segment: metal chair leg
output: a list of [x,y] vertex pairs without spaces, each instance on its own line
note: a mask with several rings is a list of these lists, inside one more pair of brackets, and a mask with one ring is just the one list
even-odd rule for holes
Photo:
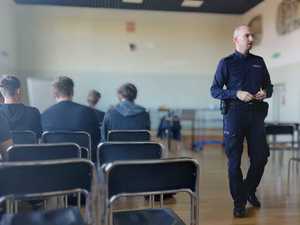
[[288,165],[288,172],[287,185],[288,183],[287,188],[287,192],[289,196],[290,192],[290,171],[291,163],[293,159],[292,157],[290,160],[289,158]]
[[164,202],[163,194],[160,194],[160,206],[162,209]]

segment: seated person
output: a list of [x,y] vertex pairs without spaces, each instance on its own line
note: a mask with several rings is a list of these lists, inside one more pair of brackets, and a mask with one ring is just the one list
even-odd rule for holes
[[157,137],[158,137],[162,139],[167,139],[168,141],[168,145],[169,151],[171,148],[171,142],[169,141],[174,140],[176,143],[176,149],[178,150],[180,149],[181,133],[181,125],[179,116],[178,116],[171,112],[169,112],[168,115],[162,117],[160,121],[157,133]]
[[87,100],[89,107],[93,108],[95,111],[97,118],[99,122],[99,127],[101,127],[105,113],[102,111],[95,108],[97,104],[101,98],[101,94],[97,91],[95,90],[91,90],[88,95]]
[[53,89],[53,93],[57,103],[49,108],[44,112],[42,114],[42,126],[44,131],[83,131],[87,132],[91,135],[92,143],[92,158],[95,163],[96,157],[96,149],[98,144],[100,140],[100,129],[98,125],[98,121],[95,114],[94,110],[86,106],[73,102],[74,84],[72,79],[66,76],[62,76],[57,78],[52,85]]
[[134,103],[137,96],[137,89],[134,85],[130,83],[126,83],[119,88],[117,92],[120,103],[115,107],[111,109],[105,114],[102,129],[102,140],[107,141],[108,132],[111,130],[150,130],[150,122],[149,113],[145,109],[145,108]]
[[4,154],[8,147],[12,145],[13,144],[12,141],[9,130],[9,126],[7,121],[3,115],[4,114],[0,113],[0,125],[1,123],[0,130],[0,158],[1,160],[1,156]]
[[0,82],[0,91],[4,98],[4,104],[0,104],[0,111],[4,116],[7,120],[10,128],[10,130],[30,130],[36,133],[37,137],[40,137],[42,131],[41,124],[41,116],[39,111],[37,108],[24,105],[21,101],[22,96],[21,89],[21,84],[18,78],[14,76],[5,75],[1,77]]
[[176,115],[172,115],[172,113],[169,113],[168,116],[163,116],[160,121],[157,133],[157,137],[162,138],[160,139],[170,138],[179,141],[181,140],[181,127],[180,118]]

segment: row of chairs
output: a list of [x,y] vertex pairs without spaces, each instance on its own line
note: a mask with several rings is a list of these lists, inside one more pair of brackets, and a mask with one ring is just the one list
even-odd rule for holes
[[[74,143],[59,143],[57,144],[36,144],[14,145],[9,147],[4,157],[5,161],[15,162],[22,161],[55,160],[67,159],[80,158],[87,159],[82,153],[80,146]],[[107,163],[119,160],[154,159],[160,159],[164,155],[164,151],[163,146],[157,143],[151,142],[106,142],[98,145],[97,151],[97,164],[100,166]]]
[[[102,168],[106,180],[105,184],[108,191],[106,198],[106,206],[108,210],[107,218],[108,224],[130,225],[149,224],[185,224],[172,210],[163,207],[162,203],[159,208],[154,209],[154,204],[150,208],[127,211],[129,210],[113,212],[113,207],[116,201],[121,197],[128,197],[144,195],[161,195],[171,193],[185,192],[189,194],[191,203],[191,225],[198,224],[198,211],[199,207],[198,203],[199,193],[198,183],[199,175],[199,167],[197,162],[191,159],[166,159],[162,160],[147,160],[125,161],[119,161],[107,164]],[[29,162],[2,163],[0,166],[0,176],[2,181],[0,187],[0,191],[2,200],[10,200],[6,205],[8,212],[13,212],[14,205],[10,203],[17,200],[48,198],[52,196],[64,196],[71,193],[82,193],[86,195],[90,192],[91,188],[92,180],[96,171],[94,165],[88,160],[78,159],[69,160]]]
[[[91,149],[91,138],[89,133],[82,131],[47,131],[42,134],[41,139],[42,143],[52,143],[69,142],[73,142],[87,149]],[[151,136],[150,132],[147,130],[113,130],[108,133],[108,142],[121,141],[127,141],[131,142],[132,141],[137,142],[150,140]],[[38,143],[38,139],[36,134],[30,130],[23,130],[21,131],[11,131],[12,139],[15,144],[34,144]]]
[[[81,149],[81,154],[83,158],[91,159],[92,155],[91,142],[91,137],[89,133],[82,131],[47,131],[42,134],[41,139],[41,143],[75,143],[79,145]],[[149,130],[125,130],[127,131],[121,130],[123,131],[110,131],[108,134],[108,142],[125,141],[130,141],[128,142],[137,141],[137,142],[144,141],[149,141],[151,136]],[[22,131],[11,131],[12,138],[14,144],[37,144],[38,142],[37,135],[33,131],[27,130]]]
[[[152,200],[150,209],[116,212],[112,210],[115,202],[118,198],[125,196],[146,195],[150,195],[150,199],[154,200],[154,195],[162,195],[168,193],[185,192],[189,193],[191,200],[191,224],[198,224],[198,201],[199,195],[198,191],[199,167],[196,161],[189,159],[169,159],[161,160],[163,150],[161,145],[154,143],[130,143],[119,142],[115,143],[103,143],[99,145],[98,153],[99,171],[103,172],[105,176],[105,184],[108,191],[105,202],[109,213],[106,219],[109,224],[119,224],[123,225],[132,224],[184,224],[182,220],[170,209],[162,208],[163,204],[162,200],[159,210],[152,208],[154,205]],[[0,192],[0,196],[4,199],[10,198],[15,199],[40,196],[48,197],[52,195],[65,195],[71,193],[78,193],[79,199],[78,206],[80,206],[80,192],[85,194],[91,190],[91,181],[96,169],[91,161],[80,159],[81,153],[77,144],[61,144],[61,148],[68,146],[69,151],[78,159],[67,160],[41,161],[31,162],[35,160],[55,159],[54,152],[59,152],[59,150],[48,152],[52,157],[44,153],[39,158],[36,150],[35,152],[30,145],[13,146],[16,147],[28,147],[27,150],[23,149],[15,150],[9,149],[7,158],[11,161],[17,161],[22,160],[26,157],[26,163],[22,162],[4,163],[0,165],[0,176],[11,172],[14,176],[10,178],[13,183],[7,183]],[[15,182],[26,183],[26,186],[17,187]],[[9,194],[9,184],[16,186]],[[13,210],[12,205],[7,205],[8,209]],[[44,185],[43,179],[49,179]],[[25,178],[16,181],[18,177]],[[35,181],[31,183],[27,184],[29,180]],[[59,159],[65,158],[61,154]],[[43,189],[39,189],[40,185],[43,185]],[[82,173],[76,174],[79,169]],[[56,146],[54,145],[43,145],[46,146]],[[80,184],[81,180],[85,185]],[[73,151],[69,149],[77,149]],[[61,224],[69,224],[65,222]]]

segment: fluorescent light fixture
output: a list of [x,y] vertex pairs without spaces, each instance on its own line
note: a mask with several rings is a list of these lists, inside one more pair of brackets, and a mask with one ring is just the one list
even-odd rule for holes
[[197,8],[201,6],[204,2],[200,0],[184,0],[181,5],[183,7],[192,7]]
[[143,2],[143,0],[122,0],[123,3],[138,4],[142,4]]

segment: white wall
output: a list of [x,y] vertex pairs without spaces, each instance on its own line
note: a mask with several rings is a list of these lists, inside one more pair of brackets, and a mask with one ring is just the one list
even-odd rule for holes
[[[276,29],[276,17],[278,6],[283,0],[264,0],[264,2],[260,4],[256,7],[251,10],[243,16],[243,22],[248,23],[255,15],[262,14],[263,18],[263,37],[262,42],[259,46],[255,48],[255,52],[261,55],[263,55],[269,67],[275,67],[284,66],[288,64],[300,63],[300,57],[299,50],[300,44],[299,40],[300,36],[300,29],[282,36],[278,35]],[[275,53],[280,53],[280,57],[275,59],[271,57]]]
[[[75,99],[83,103],[89,88],[95,88],[101,91],[103,95],[102,108],[106,109],[110,105],[116,103],[115,90],[121,83],[129,81],[136,83],[140,91],[139,102],[148,107],[156,107],[160,105],[165,105],[173,107],[204,107],[218,103],[209,96],[209,88],[218,60],[223,56],[231,53],[233,47],[231,42],[232,30],[239,22],[248,23],[252,17],[258,14],[263,14],[263,25],[264,33],[262,43],[252,51],[264,57],[271,73],[273,83],[285,83],[287,88],[286,95],[286,101],[282,108],[281,120],[300,120],[300,104],[297,97],[300,93],[297,87],[300,55],[298,54],[300,35],[300,30],[280,37],[276,32],[275,26],[277,7],[281,0],[266,0],[242,16],[228,16],[213,14],[174,13],[147,11],[132,11],[63,7],[26,6],[22,5],[17,6],[18,70],[25,77],[38,77],[51,79],[55,76],[65,74],[74,78],[76,85]],[[126,33],[125,25],[126,21],[134,21],[136,25],[136,33]],[[131,42],[137,43],[137,51],[131,53],[127,45]],[[280,57],[275,59],[271,57],[275,53],[280,53]]]
[[285,93],[284,102],[280,104],[281,109],[280,110],[280,120],[283,121],[300,121],[300,91],[299,86],[300,80],[299,76],[300,72],[300,63],[297,63],[293,64],[289,64],[285,66],[277,67],[271,69],[270,71],[272,75],[272,79],[274,84],[285,84]]
[[[273,83],[285,84],[286,90],[285,103],[281,105],[280,121],[300,121],[300,99],[299,101],[300,91],[299,85],[300,79],[299,75],[300,73],[300,56],[299,52],[300,46],[300,29],[294,31],[283,36],[278,35],[276,29],[276,16],[278,5],[283,0],[266,0],[243,16],[244,23],[248,23],[253,17],[261,13],[263,17],[263,38],[261,44],[252,51],[264,57],[270,72]],[[281,57],[275,58],[271,57],[275,53],[279,53]],[[271,114],[269,118],[269,120],[272,120]]]
[[16,72],[16,36],[16,6],[13,0],[1,0],[0,3],[0,26],[1,30],[0,39],[0,74],[7,73],[12,73]]
[[[205,74],[210,73],[219,57],[230,50],[230,43],[232,27],[235,22],[236,17],[230,16],[221,16],[209,14],[197,14],[138,11],[124,11],[116,10],[58,7],[18,6],[18,35],[21,49],[19,49],[20,69],[24,70],[47,71],[68,71],[89,72],[87,71],[134,73],[144,72],[157,73],[188,73]],[[125,33],[125,21],[136,21],[136,33]],[[128,48],[128,42],[136,42],[138,47],[137,52],[130,52]]]
[[[106,108],[116,101],[115,90],[118,85],[127,81],[134,81],[140,89],[141,102],[148,107],[156,107],[163,104],[174,107],[201,107],[214,102],[209,96],[209,88],[218,60],[232,51],[231,36],[232,30],[240,17],[236,16],[226,16],[214,14],[173,13],[148,11],[124,11],[117,10],[59,7],[27,6],[22,5],[17,7],[18,21],[18,66],[21,73],[26,76],[35,76],[51,78],[58,75],[66,74],[74,78],[76,82],[76,100],[84,102],[88,89],[96,88],[103,92],[103,107]],[[126,21],[134,21],[136,25],[136,33],[126,33],[125,25]],[[136,43],[138,49],[134,52],[130,52],[128,46],[130,42]]]
[[[28,94],[28,98],[31,106],[33,106],[37,108],[42,112],[48,108],[50,104],[51,105],[55,104],[55,99],[50,96],[52,96],[51,89],[51,80],[44,79],[38,78],[33,78],[31,77],[27,79]],[[35,94],[39,92],[39,95]]]

